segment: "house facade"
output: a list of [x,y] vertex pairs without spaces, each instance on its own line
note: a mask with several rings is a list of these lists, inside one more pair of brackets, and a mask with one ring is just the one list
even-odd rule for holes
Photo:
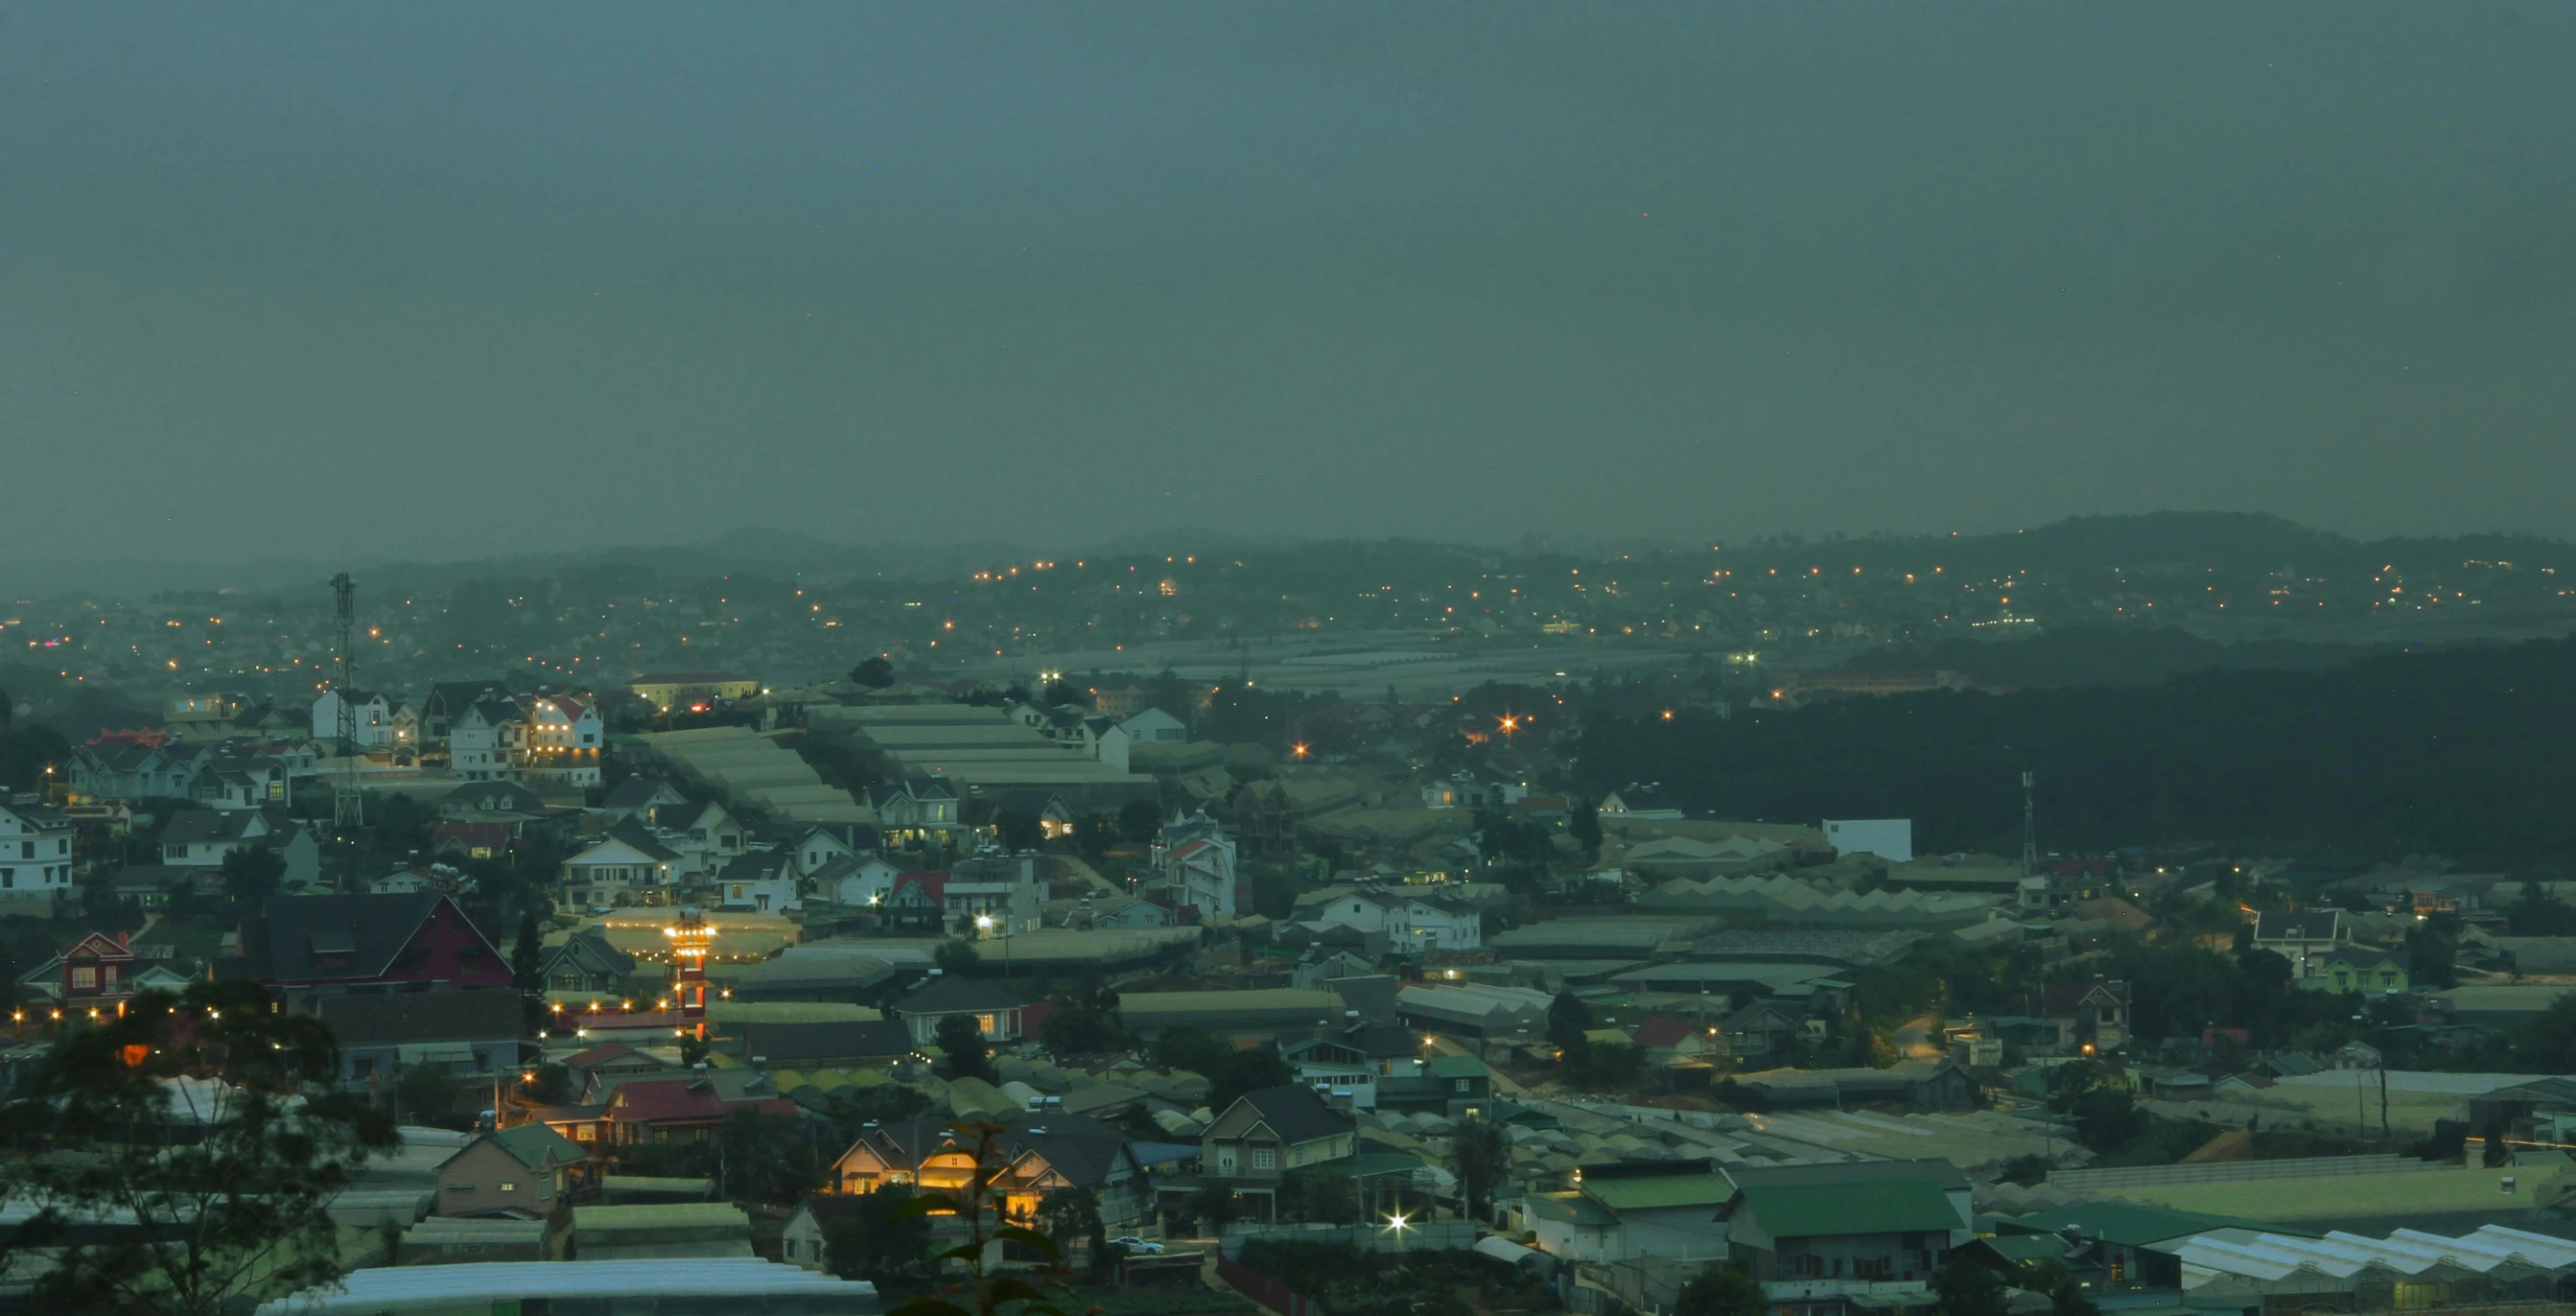
[[527,1123],[480,1136],[437,1167],[438,1192],[434,1215],[454,1217],[546,1218],[564,1201],[574,1175],[589,1159],[581,1147],[543,1123]]
[[1275,1191],[1286,1172],[1347,1158],[1356,1150],[1356,1127],[1347,1117],[1335,1111],[1310,1086],[1288,1085],[1242,1095],[1211,1123],[1201,1139],[1201,1176],[1226,1183],[1237,1191],[1270,1199],[1270,1214],[1275,1220]]
[[28,801],[0,802],[0,914],[51,918],[58,903],[72,894],[74,826],[58,810]]
[[1174,906],[1198,908],[1202,917],[1235,917],[1238,907],[1236,870],[1237,844],[1203,810],[1189,815],[1178,815],[1165,824],[1151,851],[1150,861],[1157,874],[1155,885],[1165,892]]
[[613,829],[588,849],[563,861],[561,883],[564,906],[575,910],[670,905],[676,883],[675,867],[682,857],[647,834],[630,820]]
[[384,992],[430,992],[437,988],[507,987],[512,977],[504,955],[446,895],[424,892],[399,895],[323,895],[272,897],[262,904],[263,917],[244,925],[243,960],[249,974],[294,1004],[316,996]]

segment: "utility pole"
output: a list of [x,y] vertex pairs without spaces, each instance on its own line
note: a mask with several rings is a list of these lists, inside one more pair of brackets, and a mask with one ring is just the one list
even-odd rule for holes
[[351,675],[354,638],[354,581],[343,571],[329,581],[335,597],[336,649],[333,685],[337,708],[336,729],[342,766],[335,793],[335,828],[345,833],[364,828],[363,798],[358,781],[354,692]]

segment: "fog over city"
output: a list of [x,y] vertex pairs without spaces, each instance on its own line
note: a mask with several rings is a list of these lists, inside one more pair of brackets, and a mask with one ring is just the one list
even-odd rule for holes
[[2576,1316],[2576,7],[2561,3],[1447,3],[126,3],[0,8],[0,1316]]
[[858,543],[1008,542],[1056,550],[1179,526],[1283,536],[1710,541],[1753,533],[2006,530],[2082,513],[2257,510],[2360,536],[2506,530],[2575,535],[2567,429],[2576,265],[2565,222],[2576,187],[2574,13],[2553,5],[2064,7],[1093,6],[1021,13],[934,6],[598,7],[460,3],[402,8],[19,6],[0,27],[0,432],[11,455],[0,557],[448,560],[785,527]]

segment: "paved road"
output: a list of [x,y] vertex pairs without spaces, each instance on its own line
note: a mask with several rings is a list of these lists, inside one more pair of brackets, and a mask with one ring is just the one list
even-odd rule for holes
[[1927,1015],[1911,1021],[1897,1029],[1894,1035],[1895,1045],[1903,1059],[1938,1061],[1946,1055],[1940,1039],[1940,1021],[1936,1016]]

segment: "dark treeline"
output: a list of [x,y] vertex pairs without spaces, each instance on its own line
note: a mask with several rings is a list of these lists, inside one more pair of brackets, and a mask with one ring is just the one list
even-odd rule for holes
[[2548,865],[2576,851],[2576,757],[2566,750],[2576,718],[2576,640],[2381,656],[2332,672],[2202,672],[2143,687],[2029,690],[2003,695],[1939,693],[1831,702],[1793,711],[1747,710],[1729,720],[1688,712],[1674,720],[1594,718],[1582,737],[1576,767],[1593,789],[1651,778],[1692,806],[1726,817],[1812,823],[1823,817],[1912,817],[1919,851],[2018,850],[2021,771],[2037,772],[2041,845],[2062,851],[2197,842],[2271,853],[2370,856],[2441,853],[2481,862]]
[[2399,646],[2366,647],[2348,644],[2272,639],[2220,643],[2172,626],[2119,629],[2103,626],[2050,630],[2032,638],[1998,642],[1956,637],[1868,650],[1843,664],[1846,669],[1884,671],[1951,669],[1965,673],[1977,684],[2005,688],[2041,688],[2098,685],[2147,685],[2184,673],[2219,670],[2323,671],[2346,667],[2365,659],[2399,651]]

